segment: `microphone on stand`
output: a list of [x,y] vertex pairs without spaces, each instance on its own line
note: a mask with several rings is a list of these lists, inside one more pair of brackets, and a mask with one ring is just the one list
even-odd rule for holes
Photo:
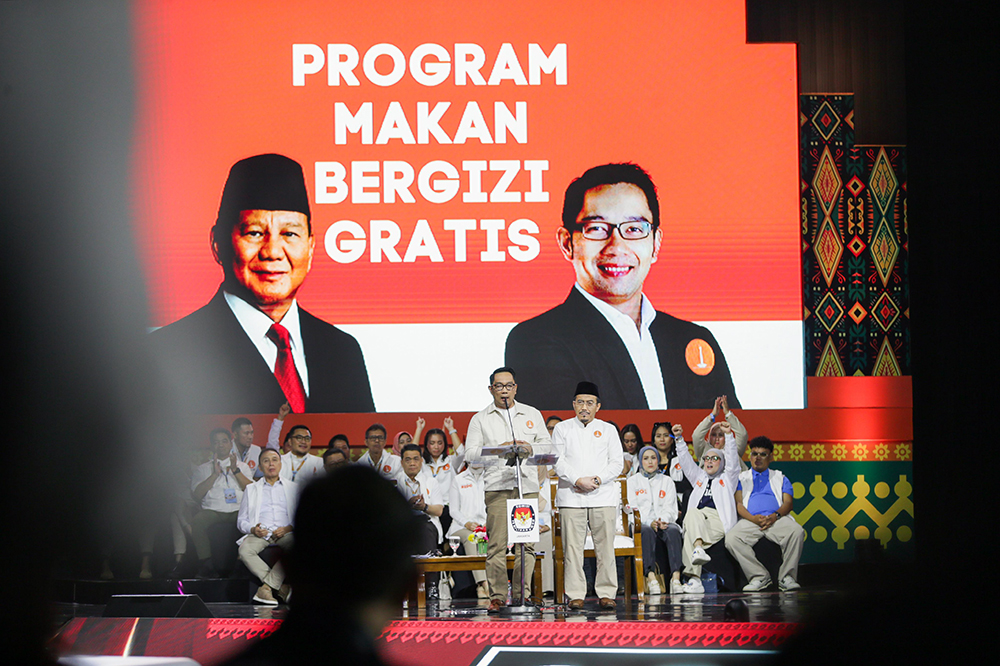
[[506,465],[509,466],[514,466],[517,455],[516,452],[516,435],[514,431],[514,427],[511,416],[509,412],[508,400],[507,396],[502,398],[504,404],[505,410],[507,414],[512,434],[512,442],[514,442],[515,450],[514,454],[508,459]]

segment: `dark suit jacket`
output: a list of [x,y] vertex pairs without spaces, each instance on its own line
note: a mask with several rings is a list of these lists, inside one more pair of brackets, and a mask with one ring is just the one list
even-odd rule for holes
[[[275,377],[227,304],[221,289],[208,304],[191,314],[152,333],[150,337],[154,357],[186,406],[197,413],[214,414],[273,414],[286,399]],[[316,413],[355,412],[375,412],[366,367],[360,347],[352,336],[317,318],[300,307],[300,329],[308,370],[310,389],[305,410]]]
[[[506,341],[506,364],[515,370],[518,387],[517,399],[540,409],[565,409],[569,407],[579,381],[592,381],[600,388],[602,409],[649,409],[639,376],[624,344],[609,322],[574,287],[564,303],[513,328]],[[739,405],[727,364],[720,347],[708,329],[658,311],[650,329],[658,357],[669,409],[711,409],[716,396],[727,395],[731,408]],[[712,372],[703,376],[695,374],[686,364],[685,350],[689,342],[697,337],[705,341],[714,349],[715,363]]]

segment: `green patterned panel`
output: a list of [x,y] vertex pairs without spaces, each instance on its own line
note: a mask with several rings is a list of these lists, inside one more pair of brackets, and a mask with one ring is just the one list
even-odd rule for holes
[[914,528],[912,474],[912,462],[782,462],[773,466],[781,471],[793,482],[794,502],[793,515],[807,532],[802,563],[824,563],[849,562],[853,560],[856,539],[877,538],[889,554],[904,560],[912,560],[914,548]]

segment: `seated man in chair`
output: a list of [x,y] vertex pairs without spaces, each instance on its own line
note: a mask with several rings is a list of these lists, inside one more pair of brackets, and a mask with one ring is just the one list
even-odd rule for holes
[[293,518],[297,502],[299,487],[295,482],[281,477],[282,459],[275,449],[266,449],[260,453],[259,467],[264,477],[245,488],[236,525],[245,536],[238,541],[240,559],[253,575],[261,581],[261,585],[252,600],[267,605],[278,605],[278,598],[287,603],[290,592],[289,586],[284,584],[284,571],[280,561],[270,568],[258,554],[270,545],[277,545],[286,551],[292,546]]
[[778,573],[780,591],[798,590],[797,574],[804,538],[804,530],[790,514],[793,505],[792,484],[780,471],[768,469],[773,457],[773,442],[765,436],[758,436],[749,442],[751,469],[740,474],[735,496],[736,510],[741,518],[726,535],[725,544],[730,553],[735,557],[749,581],[743,590],[747,592],[761,591],[772,583],[767,570],[754,555],[753,546],[763,537],[780,545],[782,553],[782,563]]

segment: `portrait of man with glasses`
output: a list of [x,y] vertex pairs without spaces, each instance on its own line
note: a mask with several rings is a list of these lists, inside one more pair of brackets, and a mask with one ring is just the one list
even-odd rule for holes
[[562,408],[560,396],[570,395],[580,380],[586,377],[602,387],[602,405],[607,409],[682,409],[703,407],[719,395],[729,395],[732,407],[740,406],[724,354],[708,328],[657,311],[643,292],[643,283],[661,252],[660,208],[655,185],[643,168],[629,162],[592,167],[569,185],[565,194],[562,223],[555,236],[564,258],[573,265],[576,281],[564,303],[513,328],[506,339],[506,364],[520,369],[525,400],[541,409]]

